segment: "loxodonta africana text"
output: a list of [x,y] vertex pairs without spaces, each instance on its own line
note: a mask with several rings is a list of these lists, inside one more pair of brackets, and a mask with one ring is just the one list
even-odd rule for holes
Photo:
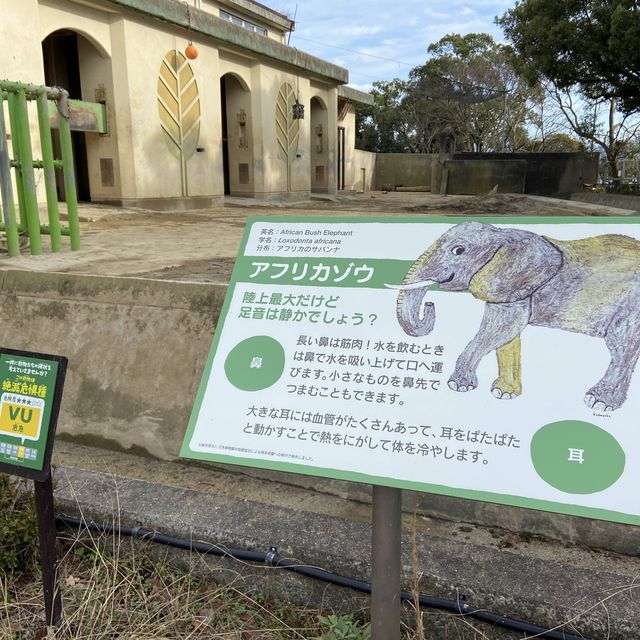
[[399,323],[408,335],[424,336],[431,332],[435,321],[435,306],[426,299],[429,287],[436,282],[442,291],[467,291],[486,303],[484,315],[477,333],[460,354],[448,384],[453,391],[464,392],[475,389],[478,384],[476,370],[481,359],[491,351],[497,351],[498,377],[492,385],[492,394],[498,398],[508,399],[521,395],[520,335],[528,324],[561,329],[603,338],[611,355],[610,363],[601,380],[586,391],[584,402],[596,411],[612,411],[622,406],[626,399],[631,377],[640,353],[640,241],[623,235],[603,235],[568,241],[560,241],[524,230],[498,227],[481,222],[466,222],[454,226],[437,239],[415,262],[404,278],[397,300],[397,312]]

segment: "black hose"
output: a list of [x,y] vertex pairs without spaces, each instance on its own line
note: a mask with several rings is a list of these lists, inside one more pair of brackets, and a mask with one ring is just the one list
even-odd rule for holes
[[[142,527],[124,527],[62,515],[57,515],[55,521],[68,527],[81,528],[102,533],[125,535],[199,553],[233,558],[238,560],[262,563],[272,567],[280,567],[302,575],[369,594],[372,592],[370,583],[343,576],[318,568],[302,565],[293,560],[281,557],[274,546],[267,552],[259,552],[225,547],[197,541],[183,539],[152,531]],[[418,598],[420,606],[448,611],[453,614],[470,617],[515,631],[553,640],[585,640],[583,636],[570,635],[561,630],[549,629],[473,607],[467,604],[462,596],[455,600],[442,599],[420,594]],[[401,590],[400,600],[415,603],[414,593]]]

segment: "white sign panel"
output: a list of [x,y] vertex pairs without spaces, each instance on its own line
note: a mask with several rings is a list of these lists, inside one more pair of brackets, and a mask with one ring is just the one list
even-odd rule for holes
[[639,460],[640,375],[634,374],[640,350],[640,227],[625,218],[268,218],[249,221],[182,449],[182,457],[246,465],[413,489],[640,525]]

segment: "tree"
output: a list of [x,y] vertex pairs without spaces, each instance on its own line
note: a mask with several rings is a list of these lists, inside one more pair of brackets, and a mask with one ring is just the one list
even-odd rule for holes
[[405,93],[404,83],[398,79],[388,82],[376,80],[370,93],[374,100],[374,104],[361,107],[356,112],[356,143],[359,148],[375,152],[405,152],[407,123],[403,112],[402,103]]
[[459,151],[518,151],[528,143],[527,125],[530,109],[529,100],[535,93],[512,67],[506,48],[496,43],[490,35],[473,33],[465,35],[450,34],[428,47],[428,59],[424,64],[411,70],[408,81],[375,82],[371,92],[375,105],[359,109],[357,124],[357,142],[359,147],[370,151],[427,153],[439,151],[442,138],[454,138]]
[[547,135],[545,139],[531,139],[525,146],[524,151],[536,153],[584,153],[586,150],[584,143],[579,139],[566,133],[561,133],[558,132]]
[[625,114],[640,110],[640,6],[636,0],[518,0],[516,6],[496,20],[513,46],[515,68],[533,82],[547,77],[561,90],[577,86],[584,95],[592,100],[617,100],[620,108]]
[[456,137],[458,149],[466,151],[516,151],[527,141],[525,123],[528,111],[527,100],[532,93],[526,82],[517,75],[511,65],[504,47],[496,43],[489,34],[472,33],[466,35],[450,34],[428,47],[429,58],[424,65],[414,68],[410,73],[410,91],[421,104],[428,104],[440,123],[440,128],[450,130]]
[[591,145],[591,151],[596,144],[604,152],[609,168],[609,172],[612,178],[618,178],[618,159],[627,153],[630,146],[638,137],[640,133],[640,117],[630,114],[623,114],[617,110],[617,104],[614,98],[587,101],[574,98],[576,94],[569,90],[564,90],[554,87],[550,89],[553,99],[564,116],[570,130]]

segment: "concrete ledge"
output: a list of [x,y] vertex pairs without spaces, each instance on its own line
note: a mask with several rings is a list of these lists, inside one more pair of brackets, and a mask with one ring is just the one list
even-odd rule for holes
[[[176,461],[226,290],[224,285],[25,271],[0,271],[0,344],[7,347],[67,355],[69,366],[58,431],[61,438],[113,450],[143,453],[148,459]],[[640,556],[640,527],[540,512],[501,505],[428,494],[406,495],[405,510],[462,523],[474,523],[489,527],[493,526]],[[268,480],[274,488],[291,485],[309,490],[309,495],[320,492],[369,504],[370,488],[365,485],[257,469],[243,468],[243,475]],[[229,466],[207,465],[209,471],[229,473]]]
[[[408,530],[403,536],[403,587],[410,588],[413,577],[418,580],[419,589],[428,595],[452,599],[464,593],[470,605],[547,627],[566,623],[565,632],[596,640],[629,640],[640,636],[640,584],[635,583],[640,572],[640,560],[514,537],[509,544],[501,534],[471,527],[445,526],[434,521],[420,520],[414,542]],[[141,526],[187,539],[195,539],[226,546],[264,551],[275,545],[284,556],[354,578],[368,581],[370,572],[370,523],[306,510],[220,495],[214,486],[204,492],[60,466],[55,474],[58,511],[130,526]],[[282,598],[305,605],[330,606],[341,611],[367,607],[367,600],[343,589],[332,587],[276,569],[209,557],[206,561],[183,552],[172,554],[174,558],[212,575],[215,579],[244,590],[258,590],[274,598]],[[476,639],[480,630],[493,640],[523,637],[514,633],[429,612],[427,619],[428,637],[437,640],[449,638]]]
[[[198,34],[214,42],[244,50],[308,72],[338,84],[348,83],[348,71],[343,68],[267,37],[256,34],[202,10],[193,8],[191,12],[191,29],[194,34]],[[185,29],[189,29],[189,20],[184,2],[177,0],[109,0],[112,4],[141,13],[157,20]]]
[[346,85],[338,85],[338,95],[339,97],[353,102],[359,104],[372,106],[374,102],[373,96],[369,93],[363,92],[353,87]]
[[226,288],[219,285],[65,274],[4,271],[0,274],[0,343],[14,348],[67,355],[69,363],[58,433],[107,446],[139,450],[162,459],[173,458],[178,454],[180,434],[186,425]]
[[611,193],[577,192],[569,195],[570,200],[583,202],[601,205],[639,212],[640,212],[640,196],[626,195]]
[[152,198],[122,199],[119,204],[124,207],[131,207],[159,211],[184,211],[198,209],[208,209],[213,207],[222,205],[224,202],[224,195],[213,195],[211,196],[197,196],[183,197],[161,198]]

